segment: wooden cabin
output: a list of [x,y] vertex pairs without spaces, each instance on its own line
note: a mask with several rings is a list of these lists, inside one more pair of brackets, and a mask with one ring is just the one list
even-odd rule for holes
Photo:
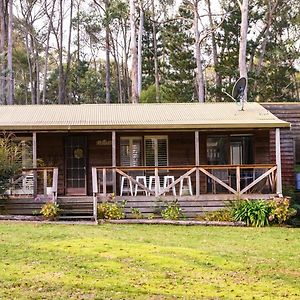
[[[281,120],[257,103],[247,103],[243,111],[234,103],[166,103],[162,104],[109,104],[0,106],[0,130],[14,133],[15,137],[24,144],[24,153],[23,170],[19,177],[13,179],[13,185],[9,191],[8,213],[29,213],[33,206],[26,210],[26,203],[52,198],[68,211],[68,207],[76,214],[76,209],[85,205],[85,213],[96,214],[96,204],[114,193],[116,200],[127,200],[126,209],[129,214],[132,208],[139,208],[141,212],[146,214],[155,212],[158,202],[169,201],[177,199],[187,217],[223,207],[230,200],[244,198],[267,198],[282,194],[282,176],[280,136],[281,130],[289,130],[290,123]],[[18,209],[12,209],[18,204]]]

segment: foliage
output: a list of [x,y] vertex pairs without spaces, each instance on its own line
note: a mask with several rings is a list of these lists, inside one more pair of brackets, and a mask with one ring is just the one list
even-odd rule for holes
[[276,198],[270,201],[269,204],[270,209],[271,209],[269,217],[269,221],[273,222],[274,223],[281,224],[285,222],[290,218],[296,215],[297,214],[297,210],[295,208],[291,208],[290,206],[290,202],[289,198],[285,197],[283,198]]
[[211,221],[230,222],[234,221],[232,214],[232,211],[229,209],[222,209],[224,210],[219,210],[211,212],[208,212],[203,216],[196,218],[200,220]]
[[140,209],[136,208],[131,208],[131,212],[133,217],[136,219],[141,219],[143,218],[143,214],[141,213]]
[[265,200],[242,200],[244,201],[239,201],[235,203],[232,209],[234,221],[240,221],[245,222],[247,226],[251,226],[260,227],[264,226],[269,225],[269,221],[268,219],[271,210],[268,204]]
[[141,103],[155,103],[156,101],[156,90],[155,85],[150,85],[147,89],[143,90],[142,89],[141,96],[141,100],[140,98]]
[[116,202],[110,202],[106,201],[108,202],[104,202],[98,205],[98,218],[101,219],[110,219],[108,220],[115,219],[117,220],[125,218],[124,208],[125,204],[126,203],[119,204]]
[[162,33],[162,38],[164,42],[164,50],[165,54],[168,58],[163,65],[163,76],[164,80],[161,89],[162,102],[189,102],[193,101],[194,93],[194,87],[193,83],[195,78],[195,71],[196,65],[193,51],[194,43],[194,38],[192,33],[193,19],[193,13],[188,1],[184,0],[180,6],[176,18],[170,22],[166,24]]
[[177,220],[182,217],[182,210],[179,205],[178,200],[174,200],[176,201],[168,202],[166,203],[167,205],[168,206],[161,211],[161,216],[164,218],[162,219],[171,220]]
[[22,166],[21,164],[22,150],[21,145],[13,142],[13,136],[11,135],[2,134],[0,137],[0,167],[1,165],[0,172],[0,196],[4,194],[7,189],[9,188],[10,184],[9,180],[19,171]]
[[58,204],[52,201],[49,201],[43,205],[41,210],[40,212],[45,218],[50,219],[54,219],[58,217],[61,210]]

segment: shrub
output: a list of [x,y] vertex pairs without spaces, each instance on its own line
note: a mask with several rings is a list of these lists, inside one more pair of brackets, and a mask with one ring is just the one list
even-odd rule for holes
[[161,216],[164,218],[162,219],[171,220],[178,220],[181,216],[182,218],[182,211],[177,200],[174,201],[169,203],[168,201],[167,206],[167,207],[161,211]]
[[20,144],[13,143],[13,135],[8,135],[2,134],[0,137],[0,167],[1,165],[0,172],[0,196],[4,194],[10,186],[10,180],[21,168],[21,161],[22,153]]
[[244,200],[236,203],[234,205],[232,209],[233,215],[233,217],[235,221],[241,221],[245,222],[247,226],[251,226],[260,227],[265,226],[269,224],[269,217],[271,209],[267,201],[261,200]]
[[109,202],[104,202],[98,205],[98,218],[101,219],[117,219],[117,220],[125,218],[124,207],[125,203],[121,205],[116,202],[113,203]]
[[281,224],[287,221],[288,219],[297,214],[297,210],[293,208],[290,207],[290,201],[288,197],[283,197],[285,198],[273,198],[275,199],[269,201],[270,213],[269,217],[269,221],[273,222],[274,223]]
[[133,217],[136,219],[141,219],[143,218],[143,214],[141,213],[140,209],[136,208],[131,208],[131,212]]
[[41,211],[40,211],[43,216],[48,219],[52,219],[52,220],[57,218],[61,210],[60,211],[59,205],[51,201],[45,203],[42,207]]
[[229,209],[222,209],[224,210],[219,210],[211,212],[205,213],[205,215],[200,217],[199,216],[199,220],[210,221],[231,222],[234,221],[232,214],[232,211]]

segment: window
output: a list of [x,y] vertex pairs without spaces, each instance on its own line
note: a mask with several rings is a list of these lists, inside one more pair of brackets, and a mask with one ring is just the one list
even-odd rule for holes
[[254,160],[253,155],[253,144],[251,135],[222,135],[218,136],[211,136],[207,138],[207,160],[208,164],[212,165],[233,164],[233,165],[240,164],[252,164]]
[[243,135],[232,135],[230,138],[230,163],[235,165],[236,164],[251,164],[254,162],[253,155],[253,147],[252,136],[250,135],[247,136]]
[[145,139],[145,162],[146,166],[168,166],[168,141],[167,136],[146,136]]
[[221,165],[228,164],[228,140],[227,136],[212,136],[207,138],[207,161],[209,165]]
[[120,144],[120,154],[121,166],[141,166],[142,164],[141,139],[140,137],[121,137]]

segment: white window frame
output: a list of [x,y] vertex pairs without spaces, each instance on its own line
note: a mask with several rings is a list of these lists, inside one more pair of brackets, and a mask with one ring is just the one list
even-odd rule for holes
[[[140,136],[121,136],[120,139],[120,150],[121,148],[121,141],[124,140],[129,140],[129,144],[130,158],[130,166],[133,166],[133,154],[132,150],[133,140],[138,140],[140,141],[141,151],[140,155],[141,159],[141,165],[143,165],[143,155],[142,150],[143,152],[142,145],[142,137]],[[120,164],[121,162],[121,155],[120,157]]]
[[144,136],[144,161],[146,165],[146,140],[149,139],[155,139],[156,141],[155,145],[154,154],[155,166],[158,166],[158,145],[157,140],[160,139],[165,139],[166,141],[166,155],[167,165],[165,166],[169,166],[169,142],[168,135],[150,135],[148,136]]

